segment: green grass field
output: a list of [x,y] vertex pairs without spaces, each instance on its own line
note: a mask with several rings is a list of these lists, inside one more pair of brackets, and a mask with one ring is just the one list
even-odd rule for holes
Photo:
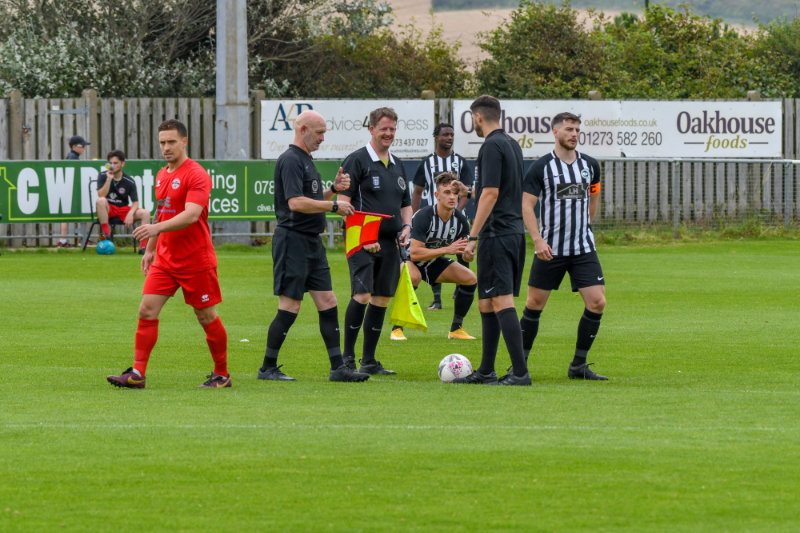
[[[445,311],[427,312],[429,332],[410,331],[407,343],[389,343],[388,330],[378,349],[379,360],[400,373],[359,384],[331,383],[313,304],[308,299],[283,349],[280,361],[296,383],[260,382],[255,378],[278,299],[272,295],[271,259],[268,250],[223,249],[218,252],[224,301],[218,308],[228,332],[232,390],[197,390],[212,366],[201,328],[179,294],[162,312],[159,342],[150,361],[146,391],[112,389],[104,377],[130,366],[142,281],[137,257],[124,245],[115,256],[101,257],[90,251],[2,252],[0,273],[0,531],[158,531],[796,531],[800,526],[800,401],[797,339],[800,320],[800,240],[773,239],[630,247],[610,245],[599,250],[607,281],[608,306],[590,360],[610,382],[573,382],[566,378],[582,304],[579,297],[563,289],[553,295],[544,314],[531,362],[532,388],[444,385],[437,380],[436,367],[443,355],[459,351],[478,364],[481,342],[447,341],[452,288],[445,287]],[[342,249],[330,253],[342,321],[349,288]],[[476,305],[464,325],[471,333],[481,334]],[[421,304],[430,304],[430,289],[419,289]],[[498,367],[509,363],[502,342]]]

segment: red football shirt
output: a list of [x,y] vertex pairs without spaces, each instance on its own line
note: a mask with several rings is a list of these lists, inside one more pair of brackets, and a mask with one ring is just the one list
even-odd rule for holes
[[216,268],[217,262],[207,221],[210,193],[212,185],[210,176],[202,166],[193,160],[188,159],[173,171],[168,173],[168,166],[159,170],[156,178],[155,193],[157,204],[157,221],[161,222],[172,218],[185,210],[185,203],[190,202],[203,206],[203,211],[197,222],[181,230],[161,233],[158,238],[156,254],[154,264],[164,270],[176,272],[196,272]]

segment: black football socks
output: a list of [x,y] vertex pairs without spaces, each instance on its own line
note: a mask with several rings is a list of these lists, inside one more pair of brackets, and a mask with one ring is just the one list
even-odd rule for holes
[[279,309],[269,328],[268,332],[267,343],[264,361],[261,370],[262,372],[269,368],[276,367],[279,351],[292,325],[297,318],[297,314]]
[[386,311],[386,307],[381,307],[374,305],[368,304],[364,318],[364,338],[363,347],[362,364],[367,364],[375,361],[375,352],[381,333]]
[[476,288],[476,284],[466,286],[464,285],[458,285],[455,292],[454,315],[450,331],[455,331],[462,326],[464,318],[468,312],[474,300],[474,293]]
[[343,355],[355,358],[355,345],[363,322],[367,304],[362,304],[351,298],[345,313],[344,332],[344,338]]
[[482,331],[482,358],[480,366],[478,370],[481,374],[489,374],[494,371],[495,360],[501,332],[500,323],[497,316],[494,312],[485,313],[481,311]]
[[340,333],[338,319],[338,306],[331,307],[333,308],[318,312],[319,316],[319,330],[321,335],[329,357],[332,371],[338,369],[343,363],[340,344]]
[[512,363],[514,376],[523,377],[527,372],[527,366],[523,355],[522,346],[522,335],[520,325],[520,321],[517,315],[514,307],[509,307],[496,313],[507,349]]
[[538,333],[540,316],[541,316],[542,310],[533,310],[526,307],[520,320],[520,324],[522,332],[522,346],[524,358],[527,361],[535,339]]
[[575,354],[572,366],[578,366],[586,363],[587,354],[599,330],[602,313],[594,313],[585,309],[578,326],[577,338]]

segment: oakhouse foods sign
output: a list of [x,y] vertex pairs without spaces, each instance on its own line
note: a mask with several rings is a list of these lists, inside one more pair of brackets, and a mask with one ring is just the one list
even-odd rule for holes
[[[686,158],[782,158],[782,107],[780,101],[758,102],[730,101],[592,101],[588,100],[540,101],[502,100],[501,126],[521,145],[526,159],[538,158],[551,150],[554,142],[550,121],[555,114],[566,111],[580,115],[582,119],[578,150],[597,157]],[[455,100],[453,104],[453,118],[455,129],[454,150],[466,157],[476,157],[482,141],[475,133],[469,109],[472,100]]]
[[311,109],[322,114],[326,121],[325,140],[313,154],[314,159],[336,160],[341,161],[352,152],[366,145],[369,140],[369,112],[380,107],[392,107],[398,115],[397,133],[390,151],[401,158],[422,158],[433,151],[434,100],[314,100],[299,99],[295,100],[261,100],[261,159],[277,159],[294,139],[294,121],[301,112]]

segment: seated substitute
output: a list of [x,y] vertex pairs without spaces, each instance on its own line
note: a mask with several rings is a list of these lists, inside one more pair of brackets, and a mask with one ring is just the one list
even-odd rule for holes
[[[97,218],[101,226],[100,240],[108,239],[111,233],[109,218],[118,218],[123,221],[126,227],[130,227],[138,220],[142,225],[150,222],[150,213],[139,207],[138,195],[135,181],[122,171],[125,165],[125,153],[119,149],[107,153],[108,170],[99,174],[97,181],[97,195],[96,208]],[[143,254],[147,243],[145,239],[141,244],[139,253]]]
[[[434,194],[438,201],[433,205],[429,205],[419,210],[412,219],[412,228],[410,238],[410,256],[411,260],[408,264],[410,276],[415,289],[422,279],[432,285],[436,283],[456,283],[460,288],[455,295],[454,315],[448,338],[452,339],[475,340],[463,329],[463,320],[473,303],[477,280],[476,275],[467,267],[445,256],[463,254],[467,246],[470,227],[467,217],[456,208],[459,200],[460,185],[456,174],[452,172],[444,172],[435,177],[436,190]],[[465,255],[464,259],[471,262],[472,258]]]

